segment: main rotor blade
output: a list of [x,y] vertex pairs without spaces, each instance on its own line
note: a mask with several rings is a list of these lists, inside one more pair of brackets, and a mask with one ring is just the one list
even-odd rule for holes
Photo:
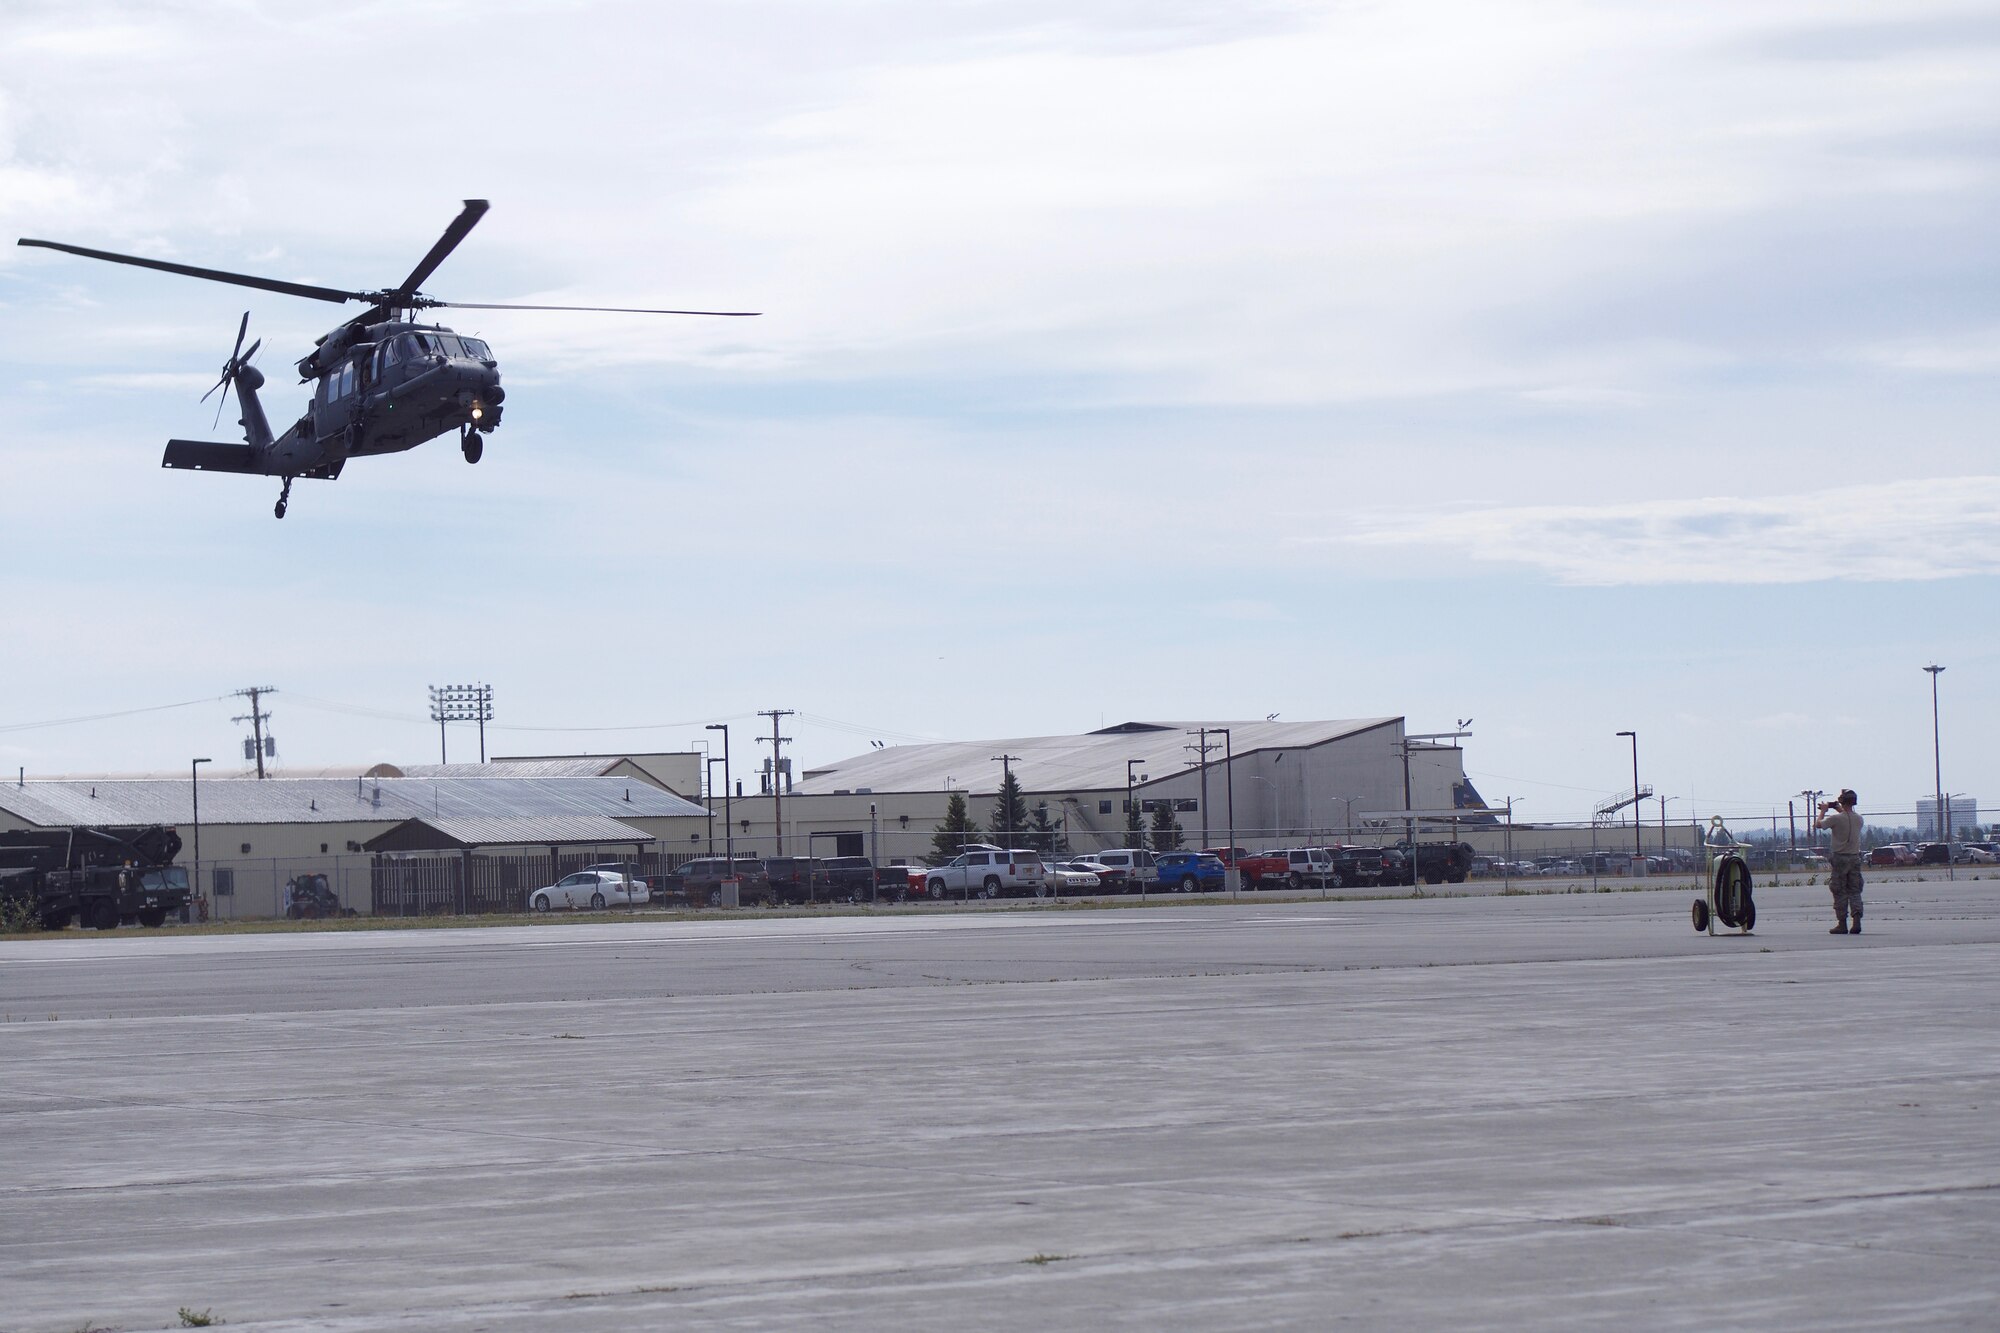
[[86,257],[148,268],[171,273],[336,303],[373,299],[370,294],[290,282],[192,266],[98,250],[45,240],[22,238],[17,243],[22,246],[47,248]]
[[756,317],[762,312],[652,309],[558,305],[475,303],[452,301],[433,301],[432,306],[469,309],[544,311],[567,311],[732,317]]
[[395,295],[408,296],[414,294],[421,285],[462,241],[490,207],[488,200],[465,200],[462,211],[404,281],[388,295],[392,298],[384,304],[392,304]]

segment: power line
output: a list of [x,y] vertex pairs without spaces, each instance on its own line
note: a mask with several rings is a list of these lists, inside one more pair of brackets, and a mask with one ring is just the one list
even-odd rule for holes
[[233,695],[207,697],[183,702],[36,722],[0,724],[0,734],[97,722],[189,707],[200,704],[223,701]]

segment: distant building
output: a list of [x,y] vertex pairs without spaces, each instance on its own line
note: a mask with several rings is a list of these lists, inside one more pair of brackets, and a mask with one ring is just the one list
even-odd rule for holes
[[[840,848],[869,852],[886,862],[930,857],[932,837],[954,795],[965,797],[970,815],[993,841],[1007,841],[1010,831],[993,827],[994,800],[1006,771],[1019,781],[1030,815],[1060,830],[1060,841],[1078,852],[1129,845],[1127,795],[1148,824],[1163,803],[1173,812],[1188,844],[1223,845],[1233,830],[1238,846],[1261,847],[1402,836],[1404,809],[1443,813],[1420,823],[1423,832],[1494,823],[1464,772],[1462,751],[1451,741],[1407,736],[1400,716],[1324,721],[1132,721],[1087,733],[890,746],[805,770],[796,783],[729,799],[729,825],[738,854],[832,854]],[[723,815],[725,801],[711,793],[711,810]]]
[[[1966,794],[1947,794],[1944,798],[1951,836],[1966,836],[1966,831],[1976,829],[1980,826],[1977,798]],[[1936,796],[1918,798],[1916,805],[1919,838],[1926,841],[1944,841],[1949,840],[1938,832],[1943,825],[1938,817]]]

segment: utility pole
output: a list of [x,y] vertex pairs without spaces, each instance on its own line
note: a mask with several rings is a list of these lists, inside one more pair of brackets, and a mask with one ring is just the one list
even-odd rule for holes
[[991,757],[991,761],[1003,763],[1003,780],[1000,803],[1005,827],[1003,831],[1003,846],[1011,851],[1013,844],[1012,814],[1009,788],[1011,784],[1011,763],[1021,758],[1007,754]]
[[[249,698],[251,705],[250,714],[233,717],[232,721],[239,723],[247,721],[253,725],[253,752],[256,763],[256,775],[259,780],[266,778],[264,762],[266,748],[263,725],[271,716],[260,709],[261,695],[277,692],[275,687],[261,686],[234,691],[235,696]],[[271,750],[275,753],[275,739],[271,743]]]
[[771,717],[773,731],[769,741],[774,745],[771,767],[771,789],[774,802],[773,811],[776,840],[774,856],[784,856],[782,812],[782,774],[781,747],[792,739],[779,734],[779,726],[781,717],[793,714],[795,710],[773,709],[769,710],[758,710],[758,715]]
[[1198,849],[1209,845],[1207,782],[1207,753],[1211,747],[1206,738],[1209,730],[1204,726],[1185,734],[1195,734],[1198,738],[1197,745],[1183,747],[1196,751],[1198,756],[1195,763],[1199,771],[1199,798],[1201,822],[1201,835]]

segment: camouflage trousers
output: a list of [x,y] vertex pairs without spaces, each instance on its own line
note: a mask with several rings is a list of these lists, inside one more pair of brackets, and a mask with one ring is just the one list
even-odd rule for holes
[[1836,914],[1844,920],[1850,917],[1857,921],[1861,919],[1863,890],[1862,857],[1856,854],[1833,854],[1830,858],[1830,875],[1829,882]]

